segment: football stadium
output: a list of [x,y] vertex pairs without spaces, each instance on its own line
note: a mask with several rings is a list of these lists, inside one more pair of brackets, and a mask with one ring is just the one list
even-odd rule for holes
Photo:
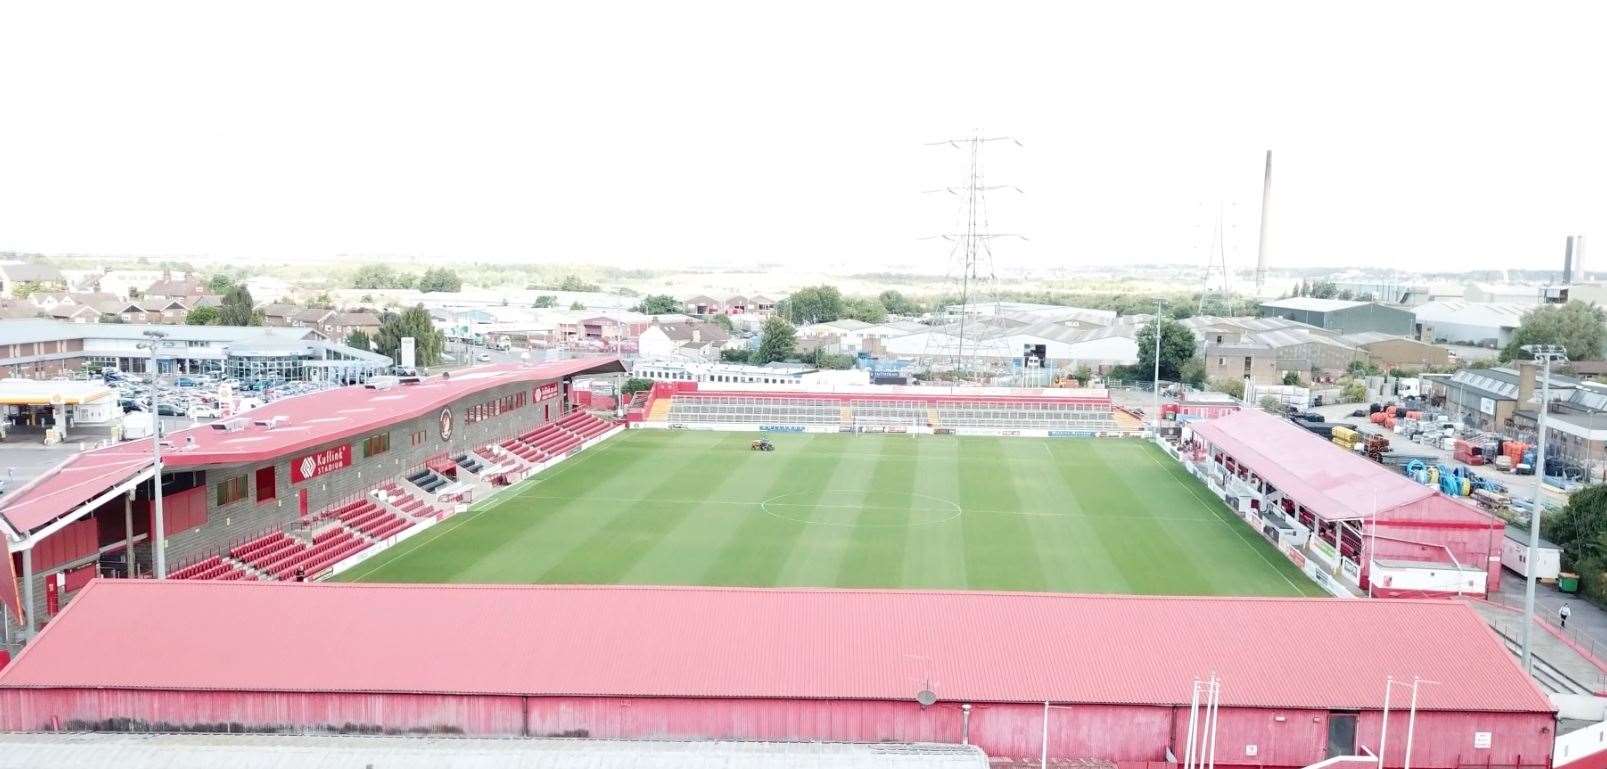
[[[1488,516],[1263,413],[1217,409],[1208,417],[1169,412],[1159,434],[1099,390],[659,383],[623,403],[593,397],[587,381],[622,374],[615,357],[495,365],[291,397],[209,425],[83,452],[3,498],[0,519],[11,555],[0,567],[9,659],[0,678],[0,750],[53,766],[70,750],[107,762],[152,746],[129,735],[163,735],[165,750],[244,762],[273,735],[281,746],[433,761],[440,741],[519,738],[498,748],[575,761],[576,739],[636,765],[667,765],[664,750],[755,766],[983,766],[1008,760],[1119,767],[1527,767],[1590,766],[1591,747],[1559,762],[1557,707],[1461,596],[1480,595],[1499,579],[1499,528]],[[1437,681],[1413,696],[1406,727],[1399,681]]]

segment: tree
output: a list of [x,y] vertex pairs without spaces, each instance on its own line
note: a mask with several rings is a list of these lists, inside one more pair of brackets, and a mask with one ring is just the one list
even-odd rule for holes
[[1365,401],[1367,397],[1367,391],[1365,385],[1361,382],[1357,380],[1350,380],[1342,386],[1340,394],[1341,402],[1350,403],[1359,403]]
[[877,298],[889,314],[908,316],[920,314],[922,310],[919,304],[908,299],[896,290],[883,291]]
[[781,303],[784,310],[780,314],[793,323],[800,324],[827,322],[843,317],[844,303],[841,295],[837,288],[827,285],[802,288]]
[[44,288],[43,284],[37,281],[18,281],[12,288],[14,296],[18,299],[24,299],[43,290]]
[[712,322],[719,326],[729,334],[735,330],[735,325],[730,316],[723,314],[717,314],[712,317]]
[[1244,394],[1244,384],[1243,380],[1231,378],[1218,378],[1210,381],[1210,389],[1227,394],[1235,398],[1242,398]]
[[262,313],[256,309],[250,291],[241,285],[236,285],[225,294],[219,308],[218,324],[228,326],[256,326],[262,324]]
[[1282,384],[1288,386],[1297,386],[1301,385],[1301,380],[1298,372],[1290,371],[1285,373],[1282,379]]
[[1193,356],[1182,367],[1180,374],[1180,380],[1187,385],[1198,388],[1203,387],[1206,382],[1206,366],[1204,360],[1198,356]]
[[558,290],[578,292],[595,292],[601,290],[598,284],[590,283],[570,273],[564,277],[557,286]]
[[574,311],[583,311],[587,309],[585,305],[579,301],[575,301],[570,305],[569,310]]
[[235,287],[236,283],[235,279],[224,273],[216,273],[208,278],[206,286],[208,293],[215,294],[225,294]]
[[121,315],[114,313],[101,313],[98,322],[101,323],[119,324],[126,322]]
[[203,305],[190,310],[185,316],[185,324],[198,326],[207,325],[220,325],[221,315],[219,308]]
[[[1175,320],[1161,319],[1161,338],[1160,378],[1169,381],[1180,381],[1183,365],[1194,356],[1196,343],[1194,335],[1187,327]],[[1142,376],[1152,376],[1155,363],[1156,322],[1152,321],[1140,330],[1135,340],[1138,348],[1138,369]]]
[[365,351],[371,350],[372,341],[368,333],[361,329],[353,329],[346,338],[344,342],[346,346]]
[[419,304],[400,313],[387,313],[382,316],[381,326],[375,338],[380,353],[389,356],[400,364],[401,338],[414,337],[415,361],[417,365],[426,367],[434,365],[439,361],[444,345],[444,336],[434,325],[429,313]]
[[654,383],[652,379],[633,377],[627,379],[620,387],[621,394],[627,396],[640,392],[646,391],[651,389]]
[[1602,559],[1607,553],[1603,534],[1607,534],[1607,485],[1593,485],[1575,492],[1562,509],[1542,516],[1543,536],[1561,546],[1568,559],[1576,566],[1586,562],[1594,562],[1596,572],[1600,572]]
[[753,353],[750,359],[754,365],[761,365],[772,362],[786,360],[793,355],[796,342],[795,328],[784,318],[776,314],[764,322],[759,346]]
[[1259,399],[1258,405],[1265,412],[1282,415],[1285,411],[1283,404],[1276,396],[1268,395]]
[[843,303],[842,317],[855,319],[866,323],[877,324],[884,322],[889,312],[879,301],[855,297],[847,299]]
[[1310,297],[1328,299],[1335,298],[1338,293],[1338,286],[1332,281],[1319,280],[1312,283],[1308,289],[1308,294]]
[[1349,301],[1353,299],[1354,295],[1352,291],[1348,289],[1344,289],[1339,291],[1336,297],[1337,299]]
[[557,303],[556,297],[551,295],[538,295],[535,299],[532,305],[533,308],[555,308]]
[[1356,377],[1380,374],[1380,370],[1378,366],[1370,360],[1366,359],[1353,359],[1347,366],[1347,373]]
[[418,280],[416,287],[420,292],[461,292],[463,282],[454,270],[444,268],[429,269]]
[[352,287],[360,289],[390,289],[403,287],[401,277],[393,268],[386,264],[365,264],[357,269],[352,279]]
[[737,348],[724,348],[720,350],[720,357],[721,361],[727,363],[744,364],[749,362],[751,355],[749,350]]
[[817,347],[811,363],[817,368],[822,369],[844,370],[853,368],[856,361],[854,356],[842,354],[833,354],[826,351],[824,347]]
[[1525,345],[1545,344],[1562,346],[1570,360],[1596,360],[1601,358],[1607,334],[1603,324],[1607,317],[1602,308],[1593,303],[1571,301],[1560,305],[1541,305],[1530,310],[1524,314],[1510,342],[1501,352],[1501,360],[1528,359],[1530,355],[1521,349]]
[[657,315],[679,313],[682,309],[681,303],[672,296],[659,294],[655,294],[644,297],[636,311],[650,315]]
[[1072,374],[1072,378],[1077,382],[1079,386],[1086,386],[1092,377],[1092,372],[1089,366],[1085,365],[1079,365]]

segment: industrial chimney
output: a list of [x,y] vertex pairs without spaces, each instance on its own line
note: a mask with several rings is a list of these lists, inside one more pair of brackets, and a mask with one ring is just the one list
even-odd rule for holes
[[1584,243],[1585,239],[1583,235],[1573,235],[1566,238],[1563,280],[1564,285],[1583,283],[1585,279],[1584,260]]

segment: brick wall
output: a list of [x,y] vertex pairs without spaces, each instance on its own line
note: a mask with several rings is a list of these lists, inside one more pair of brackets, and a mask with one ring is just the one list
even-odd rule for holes
[[[528,431],[563,416],[563,392],[541,401],[532,400],[540,384],[527,382],[496,387],[462,399],[446,407],[452,412],[452,428],[449,440],[441,439],[440,410],[380,430],[324,444],[269,462],[206,469],[204,496],[208,521],[201,527],[167,536],[167,565],[170,572],[267,532],[292,527],[299,518],[297,499],[300,489],[307,489],[310,513],[359,496],[383,482],[419,468],[428,459],[442,455],[454,455]],[[352,444],[352,465],[300,483],[291,483],[290,460],[343,445]],[[45,580],[49,574],[95,562],[91,555],[44,569],[35,568],[35,611],[45,620]],[[526,405],[469,423],[467,417],[470,408],[523,392]],[[246,498],[220,507],[216,502],[218,484],[241,475],[248,477]],[[257,469],[274,466],[275,499],[257,504]],[[363,440],[378,433],[390,433],[390,450],[372,457],[363,456]],[[148,569],[152,556],[149,543],[143,540],[134,547],[142,570]],[[117,528],[121,530],[122,506],[113,505]],[[421,442],[414,446],[412,436],[417,432],[423,433]],[[395,391],[405,397],[405,385]]]
[[[222,551],[267,531],[292,525],[299,517],[299,493],[307,492],[309,513],[359,497],[382,482],[418,469],[430,458],[461,453],[532,429],[562,416],[562,398],[557,396],[538,402],[530,400],[537,386],[526,383],[493,388],[451,404],[452,424],[450,440],[442,441],[439,411],[379,430],[324,444],[266,463],[207,469],[208,525],[168,538],[169,565],[180,566]],[[299,483],[291,483],[290,462],[302,457],[346,444],[352,445],[351,465]],[[527,405],[468,424],[467,413],[471,407],[523,392]],[[217,503],[217,487],[224,481],[244,475],[247,479],[247,497],[220,507]],[[272,465],[275,484],[273,500],[258,503],[257,470]],[[364,457],[363,444],[368,437],[389,433],[390,449],[373,457]],[[413,445],[413,434],[422,433],[420,444]]]

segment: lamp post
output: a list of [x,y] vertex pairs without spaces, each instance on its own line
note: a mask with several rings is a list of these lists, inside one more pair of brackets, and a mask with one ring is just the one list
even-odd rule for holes
[[1161,398],[1159,386],[1159,375],[1161,348],[1162,322],[1162,302],[1158,300],[1154,324],[1155,328],[1155,351],[1153,389],[1153,438],[1158,440],[1161,420]]
[[140,347],[150,350],[152,442],[153,460],[151,519],[150,526],[153,560],[153,574],[156,579],[166,579],[165,536],[165,523],[163,519],[163,503],[161,486],[162,468],[161,441],[161,422],[158,406],[159,377],[157,352],[162,340],[168,336],[167,332],[156,329],[148,329],[142,333],[151,341],[141,343]]
[[1527,556],[1530,567],[1526,578],[1524,622],[1522,636],[1522,665],[1525,672],[1532,675],[1533,663],[1531,642],[1535,615],[1536,591],[1536,569],[1531,567],[1536,561],[1540,541],[1541,498],[1546,457],[1546,419],[1549,402],[1549,386],[1552,361],[1567,360],[1566,350],[1560,345],[1526,345],[1521,348],[1534,356],[1534,360],[1543,366],[1540,401],[1537,410],[1537,440],[1534,472],[1535,478],[1533,497],[1531,503],[1531,516]]

